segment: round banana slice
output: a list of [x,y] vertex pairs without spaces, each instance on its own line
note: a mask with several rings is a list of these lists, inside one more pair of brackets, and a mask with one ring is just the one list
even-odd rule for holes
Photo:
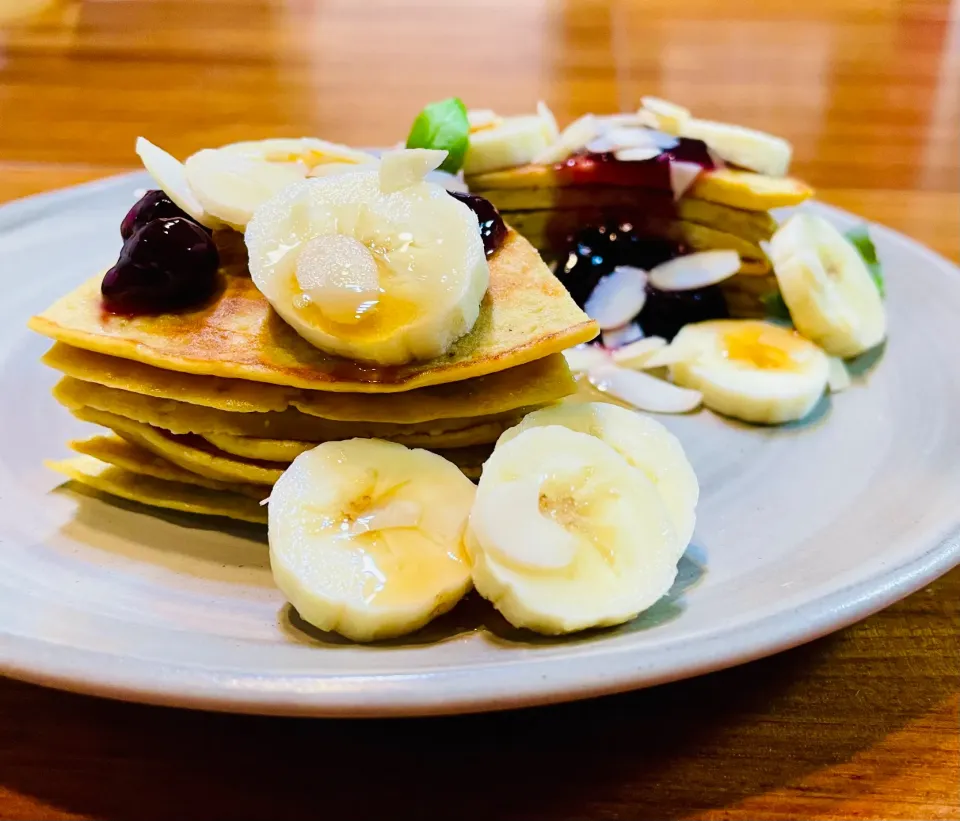
[[637,412],[615,405],[601,402],[589,403],[568,400],[529,414],[516,426],[505,431],[498,441],[498,446],[505,444],[531,428],[556,425],[596,437],[611,447],[631,465],[643,472],[659,491],[678,537],[678,559],[691,540],[695,526],[695,511],[699,496],[698,480],[679,440],[660,423]]
[[701,391],[706,406],[720,413],[754,423],[776,424],[799,420],[808,415],[825,392],[830,370],[829,359],[822,350],[790,329],[759,320],[716,320],[686,325],[664,352],[669,354],[671,379],[679,385]]
[[463,536],[475,493],[474,485],[451,463],[436,454],[378,440],[356,439],[323,444],[297,457],[275,485],[270,495],[268,527],[271,567],[276,584],[303,619],[321,630],[336,632],[355,641],[374,641],[412,632],[453,607],[472,585]]
[[373,156],[344,146],[313,138],[273,139],[235,143],[216,149],[205,149],[189,157],[185,164],[185,176],[191,190],[206,212],[239,231],[243,231],[257,207],[287,186],[310,175],[323,176],[325,169],[343,170],[376,162]]
[[795,326],[800,333],[820,345],[828,354],[844,358],[858,355],[882,342],[887,332],[886,315],[882,299],[866,265],[854,246],[831,224],[821,217],[802,212],[794,215],[776,232],[770,242],[770,255],[781,292]]
[[391,366],[440,355],[474,326],[490,277],[475,213],[436,184],[424,182],[422,176],[442,160],[443,153],[418,150],[387,152],[379,166],[371,170],[301,181],[288,187],[258,209],[245,234],[252,280],[279,313],[301,336],[320,349],[352,359]]
[[670,589],[676,574],[678,538],[656,486],[601,439],[560,426],[531,427],[497,448],[485,465],[470,518],[467,545],[473,564],[474,586],[514,625],[550,635],[623,623],[655,603]]

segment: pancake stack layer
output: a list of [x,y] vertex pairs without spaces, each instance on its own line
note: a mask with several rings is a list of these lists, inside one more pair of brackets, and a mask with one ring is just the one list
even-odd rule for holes
[[80,455],[51,465],[72,479],[114,495],[155,506],[257,522],[266,521],[266,508],[260,504],[292,459],[321,442],[359,437],[380,438],[438,452],[475,478],[498,436],[528,412],[572,393],[576,387],[560,351],[593,338],[597,328],[580,310],[527,241],[513,231],[490,260],[490,285],[475,327],[441,358],[391,368],[363,365],[326,354],[308,344],[280,319],[250,280],[243,257],[222,248],[222,290],[200,310],[129,318],[105,312],[100,295],[100,276],[89,281],[31,320],[32,329],[57,341],[43,362],[64,374],[53,395],[79,419],[107,428],[106,432],[69,444]]

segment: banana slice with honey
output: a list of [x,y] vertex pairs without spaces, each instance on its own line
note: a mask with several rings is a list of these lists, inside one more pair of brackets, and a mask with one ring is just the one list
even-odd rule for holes
[[395,365],[441,355],[475,324],[489,281],[489,270],[475,214],[441,187],[423,180],[424,175],[440,165],[446,152],[421,149],[387,152],[378,166],[370,170],[301,181],[288,187],[258,208],[245,233],[252,279],[283,319],[317,348],[352,359],[383,365]]

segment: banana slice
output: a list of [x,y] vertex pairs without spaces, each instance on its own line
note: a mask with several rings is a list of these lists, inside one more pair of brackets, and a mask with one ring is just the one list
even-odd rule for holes
[[183,164],[171,155],[142,136],[137,138],[136,151],[147,171],[159,186],[175,204],[191,217],[201,224],[212,229],[222,227],[222,222],[206,212],[203,206],[188,184]]
[[422,180],[423,173],[445,153],[419,149],[385,153],[382,164],[371,170],[302,181],[288,187],[257,210],[245,233],[253,282],[278,312],[300,335],[320,349],[352,359],[387,365],[439,356],[474,326],[490,277],[475,213],[440,187]]
[[830,369],[828,357],[820,348],[791,330],[760,320],[714,320],[685,326],[670,345],[647,360],[647,366],[654,362],[669,363],[671,378],[679,385],[701,391],[706,406],[725,415],[756,423],[776,424],[799,420],[808,415],[825,392]]
[[205,211],[239,231],[243,231],[256,208],[284,188],[310,175],[322,176],[325,168],[339,171],[376,162],[372,156],[348,147],[313,138],[273,139],[235,143],[216,149],[205,149],[189,157],[185,164],[185,176],[191,190]]
[[566,401],[529,414],[516,426],[503,433],[498,441],[498,448],[532,428],[557,425],[596,437],[612,448],[632,466],[643,472],[660,493],[678,537],[678,559],[691,540],[695,526],[695,511],[699,496],[698,480],[679,440],[657,421],[626,408],[604,402],[590,403]]
[[774,177],[783,177],[788,171],[792,155],[792,145],[784,139],[760,131],[731,124],[693,118],[689,110],[671,102],[654,97],[642,97],[640,113],[644,119],[644,124],[673,135],[702,140],[723,160],[745,169]]
[[790,312],[792,321],[799,332],[818,344],[829,354],[844,358],[855,356],[878,345],[886,337],[887,325],[883,301],[866,265],[854,246],[832,225],[821,217],[802,212],[794,215],[778,230],[770,242],[770,254],[780,290]]
[[680,124],[680,136],[702,140],[725,161],[749,170],[774,177],[783,177],[788,171],[792,155],[792,145],[784,139],[756,130],[730,124],[692,118]]
[[598,438],[559,426],[529,428],[497,448],[484,466],[471,515],[466,545],[473,564],[474,585],[513,625],[552,635],[623,623],[652,605],[668,591],[676,575],[678,538],[657,488],[642,472],[630,466],[617,452]]
[[471,586],[470,569],[462,539],[476,490],[456,466],[435,454],[379,440],[356,439],[324,444],[298,457],[275,485],[269,499],[269,538],[271,569],[277,585],[303,619],[321,630],[332,631],[359,642],[383,639],[410,633],[453,607]]
[[462,170],[467,175],[524,165],[531,162],[558,138],[558,131],[555,118],[545,104],[539,103],[537,114],[502,118],[488,126],[472,132]]
[[646,125],[679,137],[685,124],[691,120],[691,113],[687,108],[660,98],[645,95],[641,100],[641,108],[639,113],[643,115]]

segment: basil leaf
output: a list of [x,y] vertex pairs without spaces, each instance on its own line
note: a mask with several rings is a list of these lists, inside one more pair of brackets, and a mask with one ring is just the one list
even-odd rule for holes
[[846,232],[845,236],[856,249],[864,261],[881,296],[885,298],[885,282],[881,265],[877,255],[875,246],[869,235],[866,225],[859,225]]
[[779,290],[768,293],[762,296],[761,300],[768,316],[773,319],[791,321],[789,310]]
[[458,98],[454,97],[427,105],[416,117],[406,142],[406,148],[422,148],[444,150],[449,152],[439,170],[455,174],[462,167],[469,141],[469,126],[465,104]]

